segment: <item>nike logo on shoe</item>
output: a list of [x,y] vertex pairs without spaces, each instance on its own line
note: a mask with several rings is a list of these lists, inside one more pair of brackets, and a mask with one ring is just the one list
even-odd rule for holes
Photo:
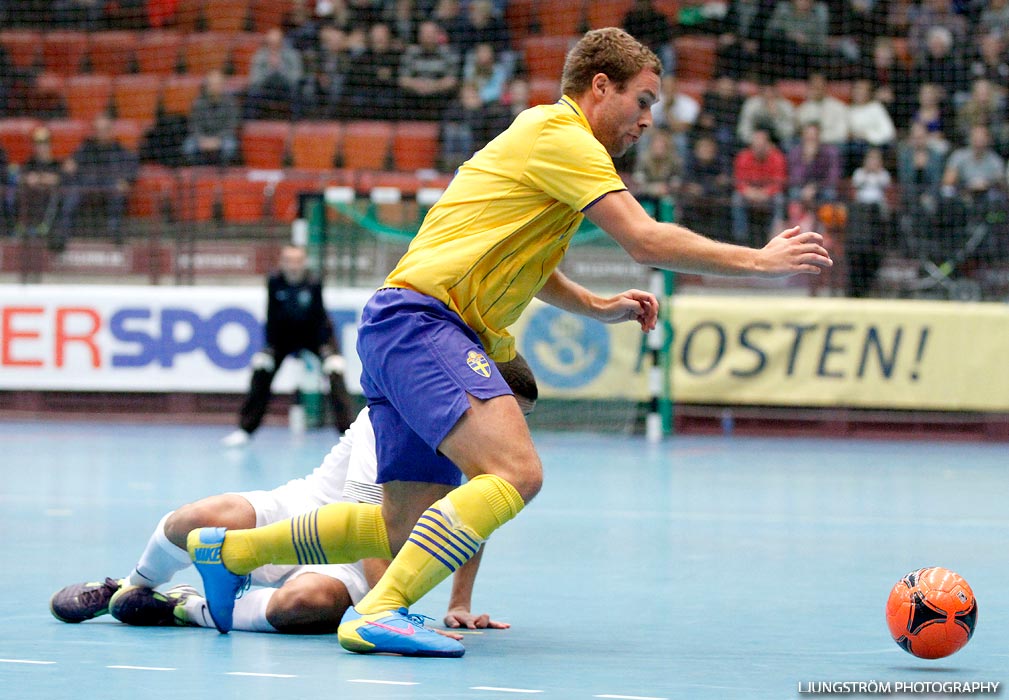
[[391,632],[405,636],[411,636],[415,634],[415,630],[412,626],[405,628],[399,628],[372,621],[368,621],[367,624],[384,629]]

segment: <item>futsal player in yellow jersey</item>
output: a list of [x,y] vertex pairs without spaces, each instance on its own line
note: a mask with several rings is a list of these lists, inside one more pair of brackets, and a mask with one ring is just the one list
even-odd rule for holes
[[[457,640],[432,632],[407,608],[478,552],[491,533],[513,517],[540,491],[543,470],[516,400],[489,359],[508,360],[515,351],[507,329],[533,297],[604,322],[637,321],[645,332],[655,327],[658,305],[654,295],[637,290],[602,298],[568,279],[555,269],[583,215],[607,232],[639,263],[667,269],[733,275],[779,276],[817,272],[832,265],[819,234],[788,228],[758,250],[711,241],[678,225],[656,223],[624,188],[611,159],[624,153],[651,124],[651,107],[659,94],[660,59],[619,28],[589,31],[566,57],[560,102],[522,112],[513,125],[464,164],[438,204],[432,208],[404,258],[364,308],[357,347],[363,363],[362,383],[376,436],[379,482],[383,484],[383,505],[331,504],[299,523],[283,522],[254,530],[203,529],[189,533],[189,551],[203,577],[212,616],[226,620],[248,572],[265,563],[344,562],[370,557],[395,559],[373,590],[344,616],[337,635],[346,650],[426,656],[461,656],[465,649]],[[442,498],[445,485],[456,487]]]

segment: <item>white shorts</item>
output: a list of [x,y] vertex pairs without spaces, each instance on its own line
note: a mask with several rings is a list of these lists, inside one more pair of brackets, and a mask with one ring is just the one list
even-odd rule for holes
[[[330,502],[318,496],[316,491],[308,486],[304,479],[296,479],[270,491],[258,491],[240,492],[236,494],[246,499],[254,508],[256,515],[256,526],[260,527],[290,518],[316,509]],[[305,573],[316,573],[334,578],[344,583],[354,604],[358,603],[369,590],[361,564],[358,562],[351,564],[307,565],[267,565],[256,569],[252,574],[252,580],[255,585],[277,587]]]

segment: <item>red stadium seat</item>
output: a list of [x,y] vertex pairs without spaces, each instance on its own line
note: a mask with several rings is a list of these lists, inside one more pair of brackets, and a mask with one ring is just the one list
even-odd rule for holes
[[112,133],[121,146],[137,154],[146,127],[150,124],[141,121],[130,119],[118,119],[113,122]]
[[91,73],[98,74],[119,75],[130,72],[135,61],[135,49],[138,42],[138,35],[130,31],[107,31],[92,33],[88,49],[87,58]]
[[92,133],[92,125],[84,120],[50,120],[46,125],[51,134],[51,145],[54,158],[61,160],[72,156],[84,139]]
[[621,28],[625,16],[632,4],[632,0],[593,0],[587,3],[587,11],[589,27],[593,29],[612,26]]
[[713,36],[690,35],[678,37],[674,40],[677,59],[676,74],[680,79],[711,79],[714,75],[716,56],[717,37]]
[[273,28],[283,26],[285,20],[290,13],[293,5],[292,0],[253,0],[252,9],[252,27],[253,31],[261,33]]
[[413,171],[434,168],[440,150],[439,135],[439,124],[435,122],[400,122],[395,126],[392,145],[393,163],[395,169],[403,171]]
[[240,33],[232,35],[230,46],[230,59],[231,73],[240,76],[248,76],[251,70],[251,65],[255,54],[263,44],[263,36],[253,33]]
[[231,43],[229,35],[216,32],[205,32],[187,36],[183,42],[182,55],[186,73],[202,76],[212,70],[224,70],[227,64]]
[[551,104],[557,101],[560,96],[560,83],[559,78],[535,78],[529,82],[529,97],[530,105]]
[[277,222],[290,223],[298,217],[298,198],[300,193],[307,193],[320,192],[323,188],[320,172],[312,170],[287,170],[283,179],[279,181],[274,189],[271,208],[272,218]]
[[172,25],[178,30],[185,33],[192,33],[200,30],[204,22],[204,10],[205,0],[178,0]]
[[505,9],[505,19],[513,46],[520,46],[523,40],[530,35],[533,27],[538,23],[537,8],[538,0],[509,0]]
[[176,187],[176,177],[173,171],[165,166],[145,165],[141,167],[137,178],[130,191],[128,203],[128,215],[135,218],[154,219],[159,218],[166,213],[165,209],[170,206]]
[[118,118],[151,121],[155,119],[161,92],[161,76],[154,74],[121,75],[114,79],[113,86],[113,103],[116,115]]
[[80,72],[88,47],[88,35],[82,32],[68,31],[54,31],[46,33],[43,37],[42,56],[44,70],[66,76],[74,75]]
[[524,42],[524,48],[525,62],[529,70],[530,78],[547,78],[559,80],[561,75],[567,53],[571,45],[571,41],[568,37],[548,36],[530,36]]
[[0,33],[0,43],[7,52],[14,66],[23,69],[31,69],[37,66],[40,56],[40,50],[42,43],[42,36],[40,32],[19,30],[5,30]]
[[162,108],[165,113],[189,115],[194,102],[200,93],[203,80],[201,76],[195,75],[174,75],[166,78],[162,86],[161,101]]
[[289,123],[285,121],[263,121],[248,121],[243,125],[241,137],[241,151],[245,165],[252,168],[279,169],[284,166],[284,161],[287,151],[291,128]]
[[204,222],[214,220],[215,210],[219,201],[219,185],[220,175],[216,168],[196,167],[194,168],[181,168],[176,171],[178,175],[173,207],[179,221],[190,222]]
[[15,118],[11,119],[0,120],[0,145],[7,155],[9,163],[20,165],[29,159],[32,153],[32,143],[31,139],[32,133],[42,123],[38,120],[31,118]]
[[250,0],[207,0],[204,9],[204,18],[207,29],[211,31],[228,32],[242,32],[247,28],[249,20]]
[[316,170],[328,170],[335,167],[336,157],[339,152],[343,136],[343,125],[338,122],[303,122],[295,124],[292,131],[291,144],[292,165],[296,168]]
[[[654,0],[654,5],[656,9],[666,15],[674,25],[678,23],[679,19],[679,13],[681,4],[680,0]],[[690,4],[700,4],[698,3],[687,3]]]
[[162,75],[169,75],[175,73],[183,37],[178,33],[167,31],[152,31],[143,33],[138,40],[135,51],[137,66],[140,73],[150,73]]
[[221,196],[222,212],[224,221],[230,223],[256,223],[262,220],[266,212],[266,183],[262,181],[251,180],[241,174],[225,176],[221,181]]
[[387,167],[393,132],[392,123],[379,121],[353,121],[345,125],[344,138],[342,152],[342,166],[351,169],[360,169],[381,170]]
[[108,111],[112,89],[112,77],[105,75],[77,75],[67,78],[65,86],[65,96],[68,113],[71,118],[89,120],[101,113]]
[[582,2],[562,1],[561,2],[539,3],[539,22],[543,35],[548,36],[569,38],[580,34],[586,20],[586,16]]

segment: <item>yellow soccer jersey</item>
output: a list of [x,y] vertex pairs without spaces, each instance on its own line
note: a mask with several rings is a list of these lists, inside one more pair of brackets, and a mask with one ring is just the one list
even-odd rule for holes
[[582,210],[609,192],[626,189],[604,147],[593,135],[587,120],[573,99],[565,97],[555,104],[535,107],[520,113],[513,124],[463,165],[437,204],[431,209],[405,255],[386,281],[386,286],[408,288],[439,299],[453,309],[477,333],[490,357],[501,362],[514,357],[514,341],[505,329],[514,322],[553,272],[583,218]]

